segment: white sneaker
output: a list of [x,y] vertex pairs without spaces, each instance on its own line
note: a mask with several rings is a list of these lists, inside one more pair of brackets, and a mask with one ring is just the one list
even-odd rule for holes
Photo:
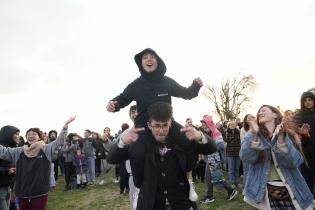
[[135,192],[133,194],[133,209],[137,209],[137,205],[139,192],[140,190],[137,188],[135,188]]
[[99,185],[104,185],[105,184],[105,180],[103,178],[99,183]]
[[192,181],[189,180],[189,184],[190,188],[189,193],[189,200],[193,202],[196,202],[198,200],[198,196],[195,190],[195,188]]
[[119,183],[119,180],[114,178],[112,179],[113,181],[113,183]]

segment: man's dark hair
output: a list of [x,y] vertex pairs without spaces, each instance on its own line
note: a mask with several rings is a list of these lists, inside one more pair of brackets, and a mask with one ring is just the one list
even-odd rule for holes
[[56,130],[50,130],[48,134],[48,138],[50,138],[52,133],[56,133],[55,134],[56,137],[57,135],[58,134]]
[[189,120],[191,120],[191,118],[187,118],[186,121],[187,122]]
[[149,118],[150,121],[153,120],[161,122],[164,122],[172,118],[173,110],[172,112],[172,107],[169,103],[163,102],[157,102],[151,105],[150,105],[147,111]]

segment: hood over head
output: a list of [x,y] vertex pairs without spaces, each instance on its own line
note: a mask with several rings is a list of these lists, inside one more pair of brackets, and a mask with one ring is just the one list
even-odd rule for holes
[[[135,55],[134,59],[139,69],[142,78],[143,77],[146,79],[152,80],[156,80],[160,79],[165,75],[166,71],[166,66],[164,62],[153,49],[150,48],[146,48],[141,52]],[[144,70],[142,66],[142,58],[145,53],[151,53],[154,55],[155,55],[157,62],[157,69],[153,72],[151,72],[149,73]]]
[[213,120],[213,117],[208,115],[205,115],[201,121],[202,123],[202,121],[206,123],[207,127],[211,130],[211,137],[213,138],[217,136],[220,136],[221,134],[222,133],[218,132],[215,126],[215,124]]
[[9,125],[2,127],[0,131],[0,144],[6,147],[16,147],[17,145],[17,143],[13,140],[13,136],[15,133],[20,131],[19,129],[13,126]]
[[305,98],[308,97],[312,98],[314,102],[314,106],[315,104],[315,95],[310,91],[306,91],[308,92],[304,92],[301,97],[300,102],[301,110],[304,110],[305,112],[306,109],[304,105]]

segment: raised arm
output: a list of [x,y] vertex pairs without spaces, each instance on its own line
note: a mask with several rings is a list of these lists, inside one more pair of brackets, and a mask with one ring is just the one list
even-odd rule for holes
[[113,99],[109,101],[106,107],[107,111],[110,112],[117,112],[121,109],[119,108],[123,108],[127,106],[134,100],[133,89],[133,83],[131,83],[125,88],[123,92]]
[[197,96],[201,87],[203,86],[202,80],[199,78],[194,79],[191,85],[187,88],[180,85],[174,80],[170,78],[169,78],[171,85],[171,95],[175,97],[179,97],[185,99],[191,99]]
[[1,159],[13,162],[14,163],[16,163],[21,152],[22,152],[23,148],[21,147],[14,148],[4,147],[1,145],[0,146],[0,159]]
[[68,124],[69,124],[75,120],[76,116],[72,116],[67,120],[63,126],[62,130],[61,131],[56,140],[48,144],[44,145],[43,149],[47,157],[51,162],[53,154],[53,153],[57,146],[58,147],[64,145],[65,140],[67,135],[68,129]]

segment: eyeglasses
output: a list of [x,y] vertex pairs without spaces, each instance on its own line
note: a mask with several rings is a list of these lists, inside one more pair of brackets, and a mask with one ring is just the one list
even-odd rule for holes
[[33,133],[31,132],[26,135],[28,136],[34,136],[39,135],[35,132]]
[[167,130],[170,126],[169,123],[163,123],[165,124],[160,124],[150,125],[151,128],[155,131],[160,131],[162,128],[163,131]]

